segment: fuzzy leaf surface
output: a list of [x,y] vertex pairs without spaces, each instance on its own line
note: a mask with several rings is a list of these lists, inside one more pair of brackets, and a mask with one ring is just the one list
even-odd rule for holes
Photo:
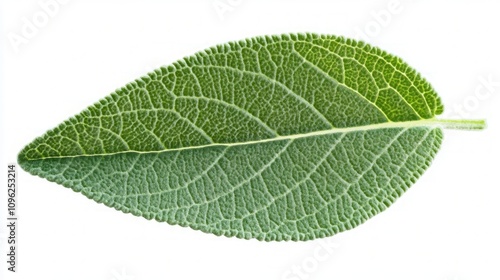
[[443,107],[439,98],[428,82],[400,59],[377,48],[356,41],[328,35],[290,34],[278,36],[258,37],[216,46],[157,70],[127,85],[36,139],[21,151],[18,161],[26,171],[75,190],[94,200],[127,213],[196,229],[213,234],[263,240],[309,240],[332,235],[355,227],[388,207],[414,183],[430,164],[441,143],[442,129],[431,124],[435,116],[442,113]]

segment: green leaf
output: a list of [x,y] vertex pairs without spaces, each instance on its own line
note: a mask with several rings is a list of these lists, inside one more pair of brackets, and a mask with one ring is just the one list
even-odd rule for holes
[[219,235],[266,240],[308,240],[332,235],[355,227],[388,207],[411,186],[427,168],[441,144],[443,126],[467,129],[482,129],[484,121],[443,121],[434,119],[444,110],[440,99],[427,81],[400,59],[372,46],[352,40],[328,35],[292,34],[288,35],[255,38],[214,47],[157,70],[129,84],[38,138],[24,148],[19,155],[19,164],[27,171],[77,191],[94,200],[127,213],[192,228]]

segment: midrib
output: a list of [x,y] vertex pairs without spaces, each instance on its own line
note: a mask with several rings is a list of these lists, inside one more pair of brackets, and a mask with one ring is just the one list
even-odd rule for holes
[[299,134],[279,136],[272,138],[242,142],[230,143],[213,143],[204,145],[184,147],[151,151],[140,151],[130,150],[101,154],[87,154],[64,156],[58,156],[44,157],[32,159],[25,159],[28,161],[33,161],[49,159],[75,158],[80,157],[107,156],[130,153],[139,154],[152,154],[166,152],[172,152],[184,150],[199,149],[214,147],[226,147],[250,145],[278,141],[290,140],[334,134],[355,132],[391,128],[404,128],[404,129],[420,127],[436,127],[452,129],[471,130],[478,130],[483,129],[487,126],[484,120],[451,120],[429,119],[420,120],[401,122],[387,122],[354,127],[336,128]]

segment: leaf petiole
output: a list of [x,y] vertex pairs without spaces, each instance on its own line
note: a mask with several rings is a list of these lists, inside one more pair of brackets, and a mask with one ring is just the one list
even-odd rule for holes
[[428,120],[435,124],[447,129],[469,130],[481,130],[486,128],[486,121],[484,120],[474,120],[448,119],[435,119],[431,120]]

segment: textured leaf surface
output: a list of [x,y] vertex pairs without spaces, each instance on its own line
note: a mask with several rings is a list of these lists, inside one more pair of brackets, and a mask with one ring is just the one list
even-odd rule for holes
[[267,240],[307,240],[331,235],[355,227],[386,208],[406,190],[428,167],[441,142],[442,130],[433,125],[434,117],[444,110],[439,98],[430,85],[400,59],[368,45],[338,37],[304,34],[256,38],[214,47],[157,70],[117,91],[29,144],[19,155],[19,163],[27,171],[63,185],[114,208],[150,219],[181,225],[220,235]]

